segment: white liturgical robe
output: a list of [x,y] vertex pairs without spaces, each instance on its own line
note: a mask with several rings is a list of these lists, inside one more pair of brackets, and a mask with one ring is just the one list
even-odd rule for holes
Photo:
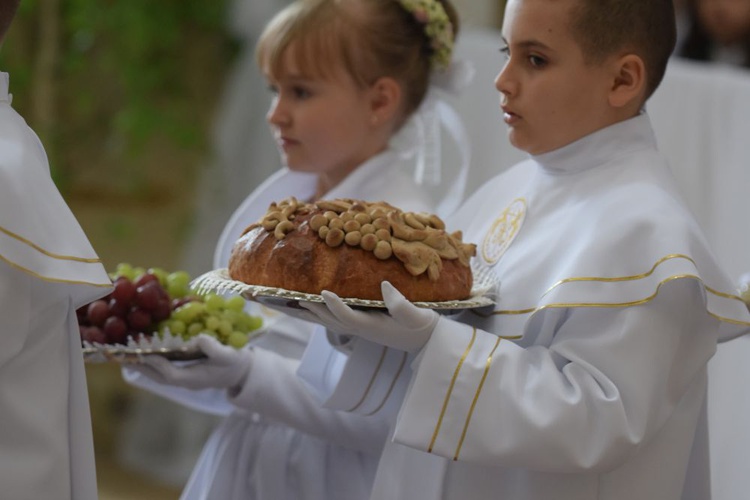
[[668,168],[658,153],[648,116],[644,114],[596,132],[558,150],[526,160],[487,183],[464,204],[447,226],[464,230],[464,240],[476,243],[479,262],[491,268],[501,282],[499,302],[494,310],[466,312],[457,317],[441,318],[432,336],[412,364],[412,378],[399,413],[393,436],[382,455],[372,498],[379,500],[487,499],[542,500],[704,500],[710,497],[706,412],[707,364],[719,342],[748,332],[750,315],[716,262],[699,229],[677,191]]
[[[300,358],[313,331],[323,327],[282,315],[269,319],[270,329],[251,344],[256,347],[250,372],[239,394],[229,399],[225,390],[192,390],[160,384],[126,368],[122,374],[130,383],[195,409],[226,416],[208,440],[182,494],[184,500],[206,499],[333,500],[367,499],[372,485],[380,452],[388,434],[388,421],[379,417],[368,418],[323,408],[296,373]],[[325,198],[351,198],[369,200],[384,200],[410,211],[431,211],[432,204],[410,175],[411,166],[394,151],[389,150],[368,160],[328,193]],[[291,196],[305,201],[314,195],[317,176],[282,169],[257,188],[237,209],[226,225],[216,248],[214,265],[218,268],[227,266],[231,249],[244,228],[262,217],[270,203]],[[325,355],[335,359],[335,353],[329,350]]]
[[97,498],[96,478],[87,388],[76,313],[76,308],[111,292],[111,281],[82,230],[52,181],[45,152],[37,137],[10,105],[7,73],[0,73],[0,485],[2,498],[29,499],[91,500]]

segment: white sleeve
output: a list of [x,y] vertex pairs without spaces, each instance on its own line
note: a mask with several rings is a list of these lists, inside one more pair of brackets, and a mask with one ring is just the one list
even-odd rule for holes
[[301,379],[296,374],[300,361],[281,356],[275,353],[262,349],[255,349],[251,368],[247,380],[238,394],[230,395],[230,401],[239,408],[258,413],[308,434],[313,435],[341,446],[363,452],[380,453],[388,435],[389,427],[387,419],[373,416],[369,417],[323,408]]
[[13,359],[23,348],[29,335],[32,301],[30,294],[30,279],[36,279],[25,273],[10,267],[1,262],[0,264],[0,367],[4,366],[8,361]]
[[355,337],[343,344],[339,344],[340,351],[331,344],[336,341],[336,335],[327,336],[325,330],[322,326],[313,336],[301,361],[297,374],[323,407],[368,416],[376,415],[394,422],[411,375],[409,364],[414,355]]
[[[194,410],[209,414],[220,416],[227,416],[235,410],[235,406],[228,400],[226,390],[217,388],[194,390],[157,382],[125,366],[122,370],[123,379],[132,385]],[[258,346],[279,352],[289,356],[293,356],[304,349],[306,341],[315,325],[282,315],[279,319],[264,319],[272,325],[265,334],[251,341],[251,345]]]
[[[430,340],[412,365],[415,372],[397,422],[394,441],[449,458],[509,467],[521,467],[550,472],[606,471],[618,466],[659,431],[685,397],[703,398],[705,388],[698,383],[716,346],[717,320],[706,313],[704,296],[697,280],[681,279],[663,285],[657,297],[647,304],[618,308],[547,309],[530,320],[523,335],[534,345],[518,344],[464,324],[442,319]],[[553,334],[545,339],[534,336],[546,331]]]
[[234,406],[227,401],[226,389],[213,389],[193,390],[171,385],[161,384],[125,366],[122,370],[123,379],[132,385],[194,410],[219,416],[227,416],[234,410]]

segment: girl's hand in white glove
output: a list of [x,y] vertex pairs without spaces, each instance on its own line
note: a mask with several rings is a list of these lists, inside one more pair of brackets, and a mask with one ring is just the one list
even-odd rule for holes
[[236,391],[240,390],[250,369],[253,355],[252,350],[246,349],[239,350],[221,343],[215,338],[201,333],[197,340],[197,345],[208,358],[185,364],[179,364],[171,362],[160,356],[145,356],[143,364],[128,367],[159,383],[177,386],[195,390],[210,388],[221,388]]
[[381,285],[385,304],[388,310],[388,314],[380,312],[354,310],[344,303],[336,294],[326,291],[321,292],[326,304],[312,303],[300,303],[317,317],[316,321],[331,331],[340,334],[357,336],[379,344],[410,352],[420,350],[429,339],[439,319],[439,315],[432,310],[418,307],[409,302],[399,291],[385,280]]

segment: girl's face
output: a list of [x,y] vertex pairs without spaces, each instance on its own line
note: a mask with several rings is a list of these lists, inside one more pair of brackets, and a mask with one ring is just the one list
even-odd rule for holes
[[341,69],[324,78],[306,75],[297,67],[293,44],[283,54],[281,75],[272,75],[268,67],[263,69],[274,95],[267,117],[285,164],[292,170],[319,174],[337,183],[367,159],[384,149],[385,145],[370,133],[376,121],[371,105],[371,96],[368,90],[357,87],[351,77]]
[[748,39],[750,35],[750,0],[698,0],[697,9],[700,23],[712,38],[723,45],[730,45]]
[[496,87],[500,93],[504,119],[509,128],[509,140],[516,147],[533,155],[541,154],[557,149],[610,124],[608,97],[612,82],[605,64],[586,64],[583,52],[568,28],[570,9],[576,0],[551,1],[547,0],[509,0],[506,8],[502,33],[507,46],[502,49],[509,57],[495,81]]

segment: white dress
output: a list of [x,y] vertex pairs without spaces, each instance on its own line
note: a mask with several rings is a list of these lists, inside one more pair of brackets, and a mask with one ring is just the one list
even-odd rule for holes
[[464,239],[477,243],[479,261],[493,270],[500,282],[500,301],[494,312],[464,313],[456,320],[441,318],[432,337],[411,365],[413,374],[396,422],[393,439],[384,448],[371,499],[408,500],[511,498],[515,500],[680,500],[710,498],[706,411],[707,365],[718,343],[750,331],[750,315],[716,262],[691,214],[687,210],[657,149],[647,114],[594,133],[560,150],[527,160],[487,183],[446,223],[464,230]]
[[0,73],[0,321],[0,480],[3,498],[96,500],[97,492],[90,414],[76,308],[109,293],[111,281],[85,235],[52,181],[45,152],[37,137],[10,105],[7,73]]
[[[299,360],[313,330],[320,327],[292,318],[284,317],[274,321],[271,332],[262,336],[253,344],[257,347],[250,373],[242,391],[235,398],[227,399],[226,391],[214,390],[195,391],[159,385],[131,371],[124,370],[124,376],[129,382],[194,408],[227,416],[209,439],[182,495],[183,499],[353,500],[368,498],[382,446],[389,430],[389,422],[379,417],[366,418],[321,408],[296,373]],[[373,158],[358,168],[323,198],[354,198],[374,201],[385,200],[407,211],[431,211],[432,206],[410,176],[410,170],[396,153],[389,151]],[[283,169],[272,176],[246,199],[227,224],[216,249],[215,267],[226,267],[231,247],[246,226],[260,218],[270,203],[292,195],[304,200],[313,197],[316,177]]]

